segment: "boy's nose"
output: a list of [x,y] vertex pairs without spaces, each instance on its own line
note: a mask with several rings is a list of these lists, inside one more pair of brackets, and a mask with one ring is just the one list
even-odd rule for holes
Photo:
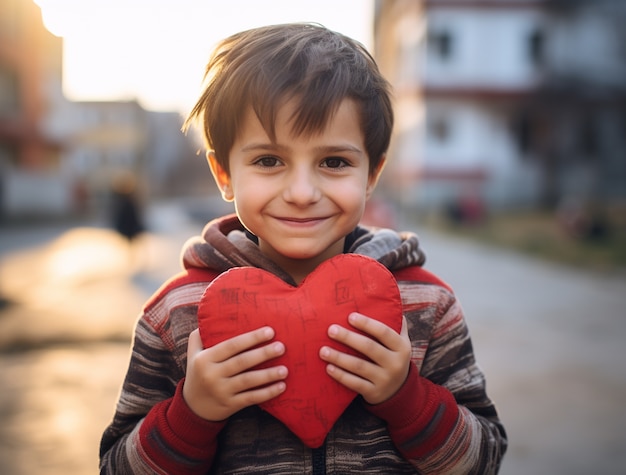
[[286,201],[300,206],[304,206],[318,201],[321,197],[321,191],[318,185],[316,178],[311,174],[309,170],[294,170],[287,179],[287,182],[284,191],[284,197]]

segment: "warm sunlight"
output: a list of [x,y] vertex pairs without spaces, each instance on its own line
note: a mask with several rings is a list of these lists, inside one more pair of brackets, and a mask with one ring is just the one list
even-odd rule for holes
[[262,25],[298,21],[314,21],[353,37],[371,48],[373,5],[372,0],[319,0],[313,1],[271,0],[262,2],[255,0],[183,0],[175,2],[168,0],[35,0],[42,8],[45,24],[54,34],[64,37],[64,92],[71,100],[100,100],[139,99],[144,107],[155,110],[177,110],[185,112],[190,108],[198,92],[204,65],[213,46],[219,39],[241,30]]

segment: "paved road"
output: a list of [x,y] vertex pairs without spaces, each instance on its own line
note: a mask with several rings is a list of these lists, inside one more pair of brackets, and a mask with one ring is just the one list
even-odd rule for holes
[[[153,233],[144,237],[141,248],[132,250],[110,231],[96,227],[0,230],[0,295],[13,303],[4,305],[0,313],[0,398],[0,473],[8,475],[97,474],[97,447],[101,431],[108,422],[128,358],[129,341],[135,316],[144,300],[164,278],[177,269],[180,244],[201,227],[185,219],[177,206],[159,207],[150,215]],[[510,436],[510,447],[501,473],[505,475],[612,474],[626,474],[626,364],[626,277],[588,274],[422,231],[421,238],[428,255],[428,266],[454,287],[465,308],[479,362],[487,374],[489,392],[497,404]],[[177,234],[164,231],[176,226]]]
[[626,277],[591,274],[531,259],[509,252],[476,245],[424,232],[422,241],[429,254],[428,266],[451,284],[460,298],[467,315],[478,360],[486,373],[489,393],[496,402],[509,434],[510,447],[501,472],[507,475],[538,474],[622,474],[626,473],[626,333]]

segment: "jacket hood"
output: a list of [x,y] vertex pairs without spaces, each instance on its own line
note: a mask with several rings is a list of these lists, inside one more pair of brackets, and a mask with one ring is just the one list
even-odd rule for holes
[[[233,267],[250,266],[259,267],[275,274],[287,282],[294,284],[293,279],[283,270],[261,252],[254,236],[247,232],[235,214],[213,220],[206,225],[201,235],[192,238],[183,246],[182,259],[184,268],[202,268],[219,272],[223,272]],[[425,261],[425,255],[420,248],[417,236],[412,233],[359,226],[347,236],[344,252],[364,255],[377,260],[391,271],[414,265],[421,266]]]

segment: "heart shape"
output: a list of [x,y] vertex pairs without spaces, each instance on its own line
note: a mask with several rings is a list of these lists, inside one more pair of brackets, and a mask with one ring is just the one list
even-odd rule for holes
[[287,351],[281,356],[258,367],[285,365],[289,371],[286,381],[286,390],[280,395],[262,404],[262,408],[281,421],[309,447],[319,447],[336,421],[355,397],[356,393],[333,380],[326,374],[326,363],[319,358],[319,349],[325,345],[356,355],[354,350],[332,340],[326,335],[329,327],[333,322],[349,328],[348,317],[351,312],[358,312],[381,321],[399,333],[402,325],[402,306],[399,290],[394,276],[381,264],[369,257],[353,254],[341,254],[323,262],[295,288],[267,271],[252,267],[232,268],[219,276],[206,288],[199,305],[198,316],[199,330],[205,349],[231,337],[268,325],[275,330],[275,339],[284,343]]

